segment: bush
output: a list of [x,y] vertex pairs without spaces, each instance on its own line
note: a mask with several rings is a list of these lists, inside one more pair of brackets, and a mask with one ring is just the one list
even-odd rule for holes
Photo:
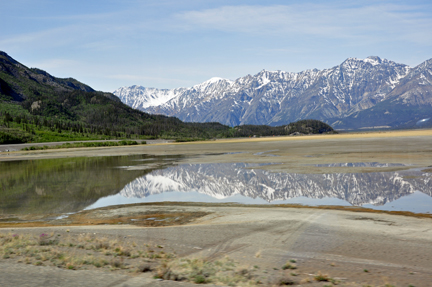
[[205,284],[206,282],[206,278],[202,275],[197,275],[196,277],[195,275],[194,282],[194,283],[199,284]]

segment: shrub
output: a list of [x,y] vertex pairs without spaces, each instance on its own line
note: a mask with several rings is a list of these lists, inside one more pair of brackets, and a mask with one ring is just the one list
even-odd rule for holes
[[202,275],[196,275],[194,279],[194,283],[199,284],[205,284],[206,282],[206,278]]
[[319,274],[314,277],[315,280],[321,282],[326,282],[331,281],[331,278],[324,274],[319,273]]
[[297,269],[297,267],[293,264],[291,264],[287,262],[282,268],[283,270],[290,269]]
[[282,286],[285,285],[294,285],[295,283],[294,281],[288,278],[283,278],[279,280],[278,285]]

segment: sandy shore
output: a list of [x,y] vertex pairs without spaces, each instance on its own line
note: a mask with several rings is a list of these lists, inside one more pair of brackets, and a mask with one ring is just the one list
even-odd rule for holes
[[401,163],[407,166],[399,167],[380,168],[379,171],[388,171],[413,168],[427,168],[432,165],[432,155],[431,150],[432,130],[415,130],[413,131],[398,131],[329,135],[317,135],[293,137],[250,138],[186,143],[170,143],[133,146],[94,148],[77,148],[71,149],[0,153],[0,161],[8,161],[71,157],[112,156],[143,154],[156,155],[181,155],[186,156],[178,162],[187,163],[220,163],[224,162],[275,163],[263,168],[275,171],[303,173],[363,172],[372,172],[378,170],[373,168],[361,168],[315,167],[316,164],[358,162]]
[[[307,286],[324,286],[313,278],[318,274],[324,274],[337,281],[340,286],[386,286],[409,286],[428,286],[432,278],[432,218],[417,218],[384,214],[303,208],[264,208],[245,206],[208,206],[164,204],[124,207],[112,210],[110,215],[165,212],[190,213],[204,212],[208,215],[201,216],[185,225],[160,227],[140,227],[124,224],[120,226],[107,225],[91,226],[31,228],[0,229],[2,233],[9,232],[23,233],[58,232],[63,234],[66,228],[70,230],[70,235],[97,234],[97,238],[125,238],[129,241],[163,246],[164,251],[176,253],[180,258],[200,258],[210,261],[219,260],[227,256],[235,261],[238,268],[253,270],[255,275],[261,279],[265,286],[272,286],[278,278],[290,278],[296,285]],[[295,260],[295,270],[281,268],[290,260]]]

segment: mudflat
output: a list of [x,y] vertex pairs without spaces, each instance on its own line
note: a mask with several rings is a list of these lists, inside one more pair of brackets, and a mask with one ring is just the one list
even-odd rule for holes
[[[171,280],[155,281],[151,278],[160,271],[156,266],[165,266],[173,274],[183,274],[177,260],[186,259],[212,263],[232,259],[233,276],[242,276],[248,280],[235,284],[252,284],[268,286],[286,284],[306,286],[322,286],[333,284],[344,286],[428,286],[432,280],[432,222],[431,216],[416,217],[376,212],[366,212],[360,209],[354,211],[317,208],[243,206],[243,205],[166,203],[114,207],[80,213],[68,220],[46,221],[43,227],[22,227],[2,224],[0,231],[7,239],[15,234],[37,237],[42,233],[78,241],[87,236],[92,240],[116,240],[128,246],[160,246],[166,254],[176,254],[167,261],[145,257],[118,256],[127,263],[130,268],[113,268],[111,263],[102,268],[84,265],[76,270],[64,270],[70,278],[81,278],[89,272],[94,272],[93,279],[104,273],[118,274],[110,284],[98,285],[89,278],[88,285],[101,286],[120,286],[124,283],[131,286],[172,286],[159,284],[185,284],[185,279],[177,283]],[[0,161],[25,160],[51,158],[145,154],[154,155],[186,155],[172,160],[181,163],[221,163],[226,162],[273,163],[262,167],[274,171],[306,173],[367,172],[377,171],[372,167],[324,167],[323,164],[363,162],[398,163],[403,165],[385,167],[378,170],[387,171],[415,168],[430,172],[432,164],[432,130],[420,130],[315,136],[257,138],[185,143],[155,144],[132,147],[96,148],[0,153]],[[33,265],[50,265],[48,261],[38,261],[30,260],[30,264],[14,263],[25,259],[13,254],[8,258],[4,258],[0,261],[10,274],[17,274],[35,274],[53,267]],[[164,226],[156,224],[136,224],[155,214],[171,218],[171,223]],[[141,272],[141,261],[152,266],[153,272]],[[7,286],[7,280],[2,274],[0,282]],[[53,271],[45,274],[55,277],[58,272]],[[27,279],[28,286],[40,286],[41,284],[32,285]],[[221,281],[211,283],[228,284]]]
[[0,152],[0,161],[28,160],[37,159],[75,157],[108,156],[133,155],[138,154],[161,155],[183,155],[188,157],[181,159],[181,163],[220,163],[227,162],[270,163],[274,164],[261,168],[277,171],[303,173],[361,172],[373,172],[377,169],[362,167],[319,167],[314,165],[321,164],[361,162],[400,163],[406,167],[389,167],[384,169],[380,168],[379,171],[389,171],[407,169],[415,167],[427,169],[432,163],[432,147],[430,143],[432,139],[432,130],[413,130],[411,131],[396,131],[344,134],[328,135],[315,135],[292,137],[275,137],[228,139],[201,142],[179,143],[165,143],[134,146],[94,148],[77,148],[53,150],[4,152]]

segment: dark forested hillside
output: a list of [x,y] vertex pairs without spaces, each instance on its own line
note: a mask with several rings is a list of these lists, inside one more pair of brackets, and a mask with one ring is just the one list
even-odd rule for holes
[[[5,53],[0,51],[0,143],[40,142],[70,140],[108,139],[115,138],[199,138],[203,139],[218,137],[247,136],[256,135],[260,136],[289,134],[298,131],[289,126],[281,127],[253,126],[232,128],[218,123],[185,123],[176,118],[159,115],[153,115],[133,109],[122,103],[114,94],[95,91],[90,87],[72,78],[62,79],[54,77],[46,72],[39,69],[26,67],[10,57]],[[301,125],[302,130],[297,130],[302,133],[314,133],[331,131],[314,122],[306,123],[307,129]]]
[[234,135],[238,137],[251,136],[249,135],[260,136],[285,135],[315,134],[328,133],[335,133],[332,127],[327,124],[317,120],[302,120],[290,124],[285,126],[276,126],[276,127],[261,125],[244,125],[233,128],[235,129]]
[[95,91],[90,87],[72,78],[62,79],[54,77],[44,71],[34,68],[28,68],[13,59],[4,52],[0,52],[0,119],[3,126],[0,130],[0,137],[6,142],[50,141],[74,139],[162,137],[174,138],[179,137],[194,137],[205,138],[226,136],[230,128],[216,123],[205,124],[183,123],[178,118],[156,115],[151,115],[131,108],[124,104],[113,94]]

